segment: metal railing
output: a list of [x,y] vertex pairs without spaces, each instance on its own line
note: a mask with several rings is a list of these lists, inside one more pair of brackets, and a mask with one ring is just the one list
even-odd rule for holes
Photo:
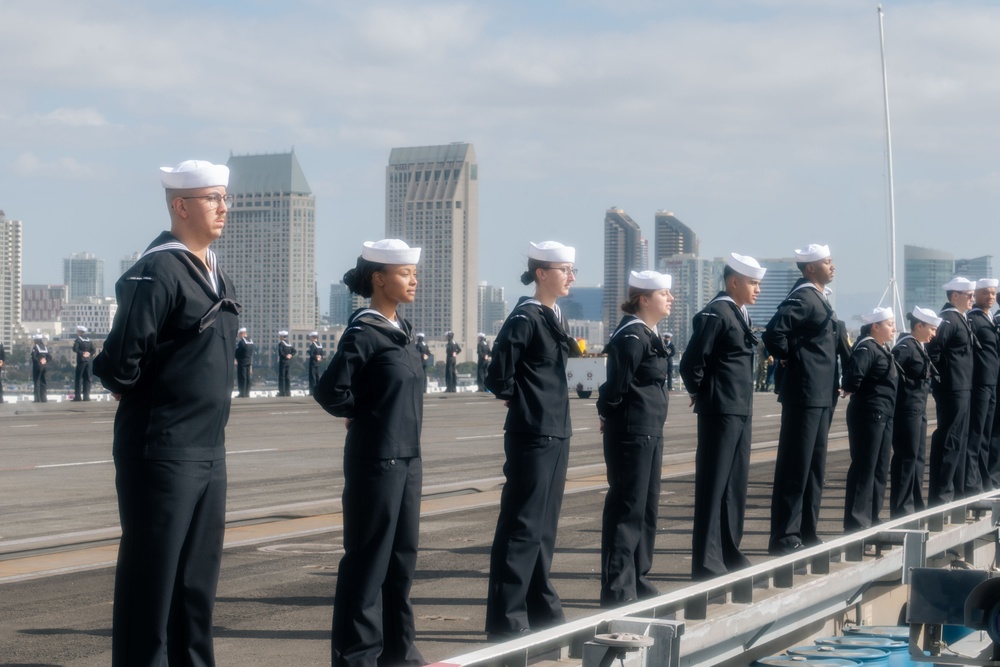
[[889,578],[907,583],[910,567],[926,567],[928,559],[960,549],[959,557],[971,562],[977,541],[991,535],[995,542],[1000,514],[1000,493],[992,492],[933,508],[723,576],[663,595],[613,609],[509,641],[444,660],[437,664],[464,667],[523,667],[542,657],[580,658],[583,644],[598,635],[644,623],[643,619],[662,619],[660,633],[671,641],[661,649],[666,667],[715,665],[759,647],[779,641],[816,622],[827,620],[854,607],[871,584]]

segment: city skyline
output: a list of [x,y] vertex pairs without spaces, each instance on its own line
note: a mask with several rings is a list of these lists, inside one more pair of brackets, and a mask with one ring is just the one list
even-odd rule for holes
[[[840,296],[881,291],[887,283],[885,145],[877,14],[873,0],[797,3],[790,0],[678,2],[450,2],[426,4],[293,1],[279,5],[215,1],[167,6],[109,1],[11,0],[0,5],[0,37],[17,59],[0,73],[6,101],[0,119],[0,206],[11,220],[23,220],[25,283],[54,283],[67,254],[87,249],[112,262],[142,247],[168,224],[156,168],[194,157],[224,163],[229,154],[295,149],[318,200],[316,281],[323,286],[335,281],[353,264],[359,244],[384,234],[384,158],[393,146],[435,145],[457,140],[475,144],[487,187],[480,194],[479,278],[519,296],[527,242],[554,239],[577,247],[581,285],[603,282],[601,211],[615,204],[627,211],[652,241],[654,212],[666,208],[699,230],[702,257],[721,257],[732,251],[759,257],[784,257],[808,242],[829,243],[839,267],[834,288]],[[1000,5],[983,1],[938,2],[889,0],[883,3],[893,132],[898,258],[904,244],[940,247],[967,258],[1000,246],[1000,186],[994,149],[1000,134],[990,111],[1000,105],[1000,89],[990,84],[999,55]],[[199,31],[167,36],[160,27],[188,10],[218,30],[207,48]],[[978,232],[944,237],[944,228],[955,223]],[[664,37],[684,58],[664,57]]]

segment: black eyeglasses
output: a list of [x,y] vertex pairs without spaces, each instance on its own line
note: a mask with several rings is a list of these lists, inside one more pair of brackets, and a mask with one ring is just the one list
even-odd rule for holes
[[203,199],[208,201],[213,208],[219,208],[220,204],[224,202],[227,208],[232,208],[234,201],[234,195],[231,194],[223,195],[215,194],[200,196],[180,197],[185,200],[192,199]]
[[553,266],[544,267],[548,270],[556,270],[560,271],[564,273],[564,275],[569,275],[571,272],[575,277],[578,273],[578,269],[574,267],[565,267]]

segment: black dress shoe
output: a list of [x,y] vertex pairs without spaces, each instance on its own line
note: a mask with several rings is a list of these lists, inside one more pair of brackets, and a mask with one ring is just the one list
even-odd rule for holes
[[795,542],[795,543],[770,547],[768,551],[769,555],[774,556],[783,556],[793,554],[806,548],[805,545],[800,542]]

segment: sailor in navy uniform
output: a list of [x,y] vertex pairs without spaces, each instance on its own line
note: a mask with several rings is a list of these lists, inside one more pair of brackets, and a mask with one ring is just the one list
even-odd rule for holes
[[504,426],[505,478],[496,530],[491,553],[486,620],[487,637],[492,641],[504,640],[531,630],[559,624],[565,620],[560,600],[549,578],[565,481],[571,432],[566,365],[567,356],[580,356],[578,343],[569,337],[555,300],[566,295],[575,279],[575,249],[550,240],[528,247],[528,269],[520,279],[525,286],[535,282],[534,298],[522,297],[509,315],[495,341],[485,386],[509,408]]
[[477,336],[477,387],[479,392],[486,392],[485,382],[486,372],[489,364],[490,356],[490,347],[486,339],[486,334],[481,332]]
[[246,327],[240,327],[238,331],[238,339],[235,350],[235,358],[237,369],[238,396],[242,398],[248,398],[252,384],[253,368],[254,343],[252,339],[248,337]]
[[847,422],[851,460],[846,481],[844,521],[845,532],[857,531],[879,523],[888,477],[898,376],[896,364],[888,345],[896,334],[894,314],[891,308],[877,308],[862,317],[863,323],[859,338],[844,369],[843,380],[844,397],[851,397],[847,410]]
[[427,369],[430,363],[430,349],[426,342],[426,337],[424,333],[417,333],[415,346],[421,358],[423,373],[423,378],[424,392],[426,393],[428,385]]
[[745,512],[749,470],[754,386],[754,363],[758,342],[746,307],[756,302],[765,271],[754,258],[731,253],[724,270],[724,289],[693,318],[692,334],[680,363],[680,375],[691,397],[691,403],[697,415],[698,441],[696,458],[692,572],[692,579],[704,580],[749,566],[749,561],[740,550]]
[[449,330],[446,334],[446,357],[445,370],[446,392],[451,393],[457,392],[457,356],[462,350],[461,346],[454,341],[454,333]]
[[795,252],[797,263],[803,277],[797,281],[768,324],[762,338],[778,365],[775,382],[782,413],[772,496],[769,553],[777,556],[820,543],[817,531],[824,479],[828,436],[836,377],[838,340],[836,315],[828,301],[824,289],[833,279],[835,271],[828,246],[812,244]]
[[52,356],[41,334],[37,334],[33,336],[33,344],[31,352],[32,372],[34,391],[34,402],[47,402],[47,381],[46,372],[48,363],[52,360]]
[[221,235],[231,199],[226,193],[229,168],[203,161],[186,161],[174,168],[160,169],[171,218],[171,231],[162,233],[116,284],[118,311],[102,352],[94,359],[94,373],[119,401],[115,422],[113,451],[122,530],[115,581],[111,663],[113,667],[158,667],[162,665],[214,665],[213,614],[224,537],[226,496],[225,427],[229,416],[234,378],[234,352],[240,307],[234,300],[233,284],[219,267],[209,245]]
[[932,380],[932,393],[935,399],[937,419],[937,427],[932,435],[929,466],[929,505],[933,506],[947,503],[964,497],[966,454],[974,362],[973,345],[979,343],[972,333],[966,314],[972,305],[975,283],[963,277],[956,277],[944,285],[948,301],[939,313],[942,321],[935,336],[927,345],[927,352],[938,373],[938,377]]
[[3,367],[6,360],[6,351],[2,341],[0,341],[0,407],[3,403],[3,386],[4,374]]
[[76,326],[77,335],[72,349],[76,356],[74,396],[74,401],[90,401],[91,376],[91,366],[95,352],[95,346],[87,335],[87,328],[83,326]]
[[417,559],[422,475],[420,443],[423,400],[422,361],[413,341],[411,325],[399,315],[399,305],[414,302],[420,251],[395,238],[365,243],[355,266],[342,279],[353,293],[371,299],[370,307],[353,312],[334,357],[315,388],[314,398],[329,414],[346,419],[347,433],[344,449],[344,553],[338,568],[332,631],[332,663],[334,667],[417,666],[426,663],[416,647],[414,616],[409,595]]
[[318,331],[313,331],[309,333],[308,360],[308,383],[310,395],[313,395],[315,387],[319,380],[320,375],[319,366],[325,354],[322,344],[318,342]]
[[676,347],[672,340],[672,332],[666,332],[663,336],[663,344],[666,351],[667,370],[666,383],[667,391],[673,391],[674,359],[676,355]]
[[970,401],[969,433],[967,444],[964,491],[966,496],[977,495],[993,488],[989,465],[992,430],[996,405],[996,391],[1000,367],[1000,332],[993,320],[992,309],[996,302],[998,278],[978,279],[974,295],[974,305],[966,315],[976,341],[973,345],[973,374]]
[[668,407],[668,395],[665,388],[666,352],[655,325],[669,315],[674,298],[670,292],[673,277],[653,271],[632,272],[629,277],[628,300],[620,305],[624,315],[604,349],[607,359],[607,381],[600,386],[597,408],[600,419],[609,488],[602,517],[601,605],[607,607],[620,605],[636,599],[654,597],[659,593],[647,576],[652,565],[660,491],[664,424]]
[[926,350],[926,345],[933,337],[942,320],[931,310],[916,306],[907,316],[910,333],[901,337],[893,348],[892,353],[900,373],[893,418],[892,448],[893,453],[890,465],[890,518],[898,518],[926,509],[923,488],[927,426],[927,401],[932,377],[935,371]]
[[288,333],[287,329],[278,332],[279,340],[277,348],[278,370],[278,397],[286,397],[290,396],[290,371],[291,359],[297,352],[295,348],[287,341]]

